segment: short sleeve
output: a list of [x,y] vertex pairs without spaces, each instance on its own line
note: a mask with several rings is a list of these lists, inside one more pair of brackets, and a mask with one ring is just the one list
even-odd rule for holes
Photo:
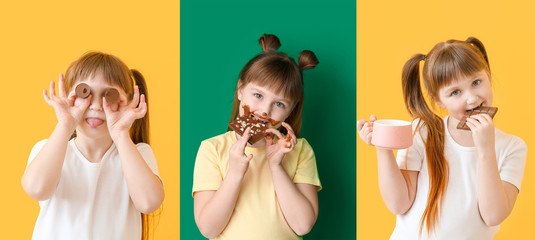
[[28,159],[27,166],[31,165],[30,164],[37,155],[41,150],[47,141],[47,138],[36,143],[32,149],[30,153],[30,155]]
[[[422,167],[422,164],[425,158],[425,144],[422,136],[426,136],[426,127],[420,127],[416,132],[413,137],[413,145],[406,149],[398,150],[396,158],[397,163],[399,168],[403,170],[420,171]],[[415,128],[416,130],[418,120],[413,120],[413,132]]]
[[317,168],[315,155],[312,148],[308,142],[304,139],[302,139],[302,146],[298,161],[297,166],[296,172],[293,178],[293,183],[305,183],[317,186],[317,190],[320,191],[322,188]]
[[527,146],[523,140],[515,136],[513,140],[507,147],[506,154],[504,160],[500,163],[499,170],[501,179],[510,183],[516,186],[520,191],[526,162],[527,154]]
[[147,164],[154,174],[160,177],[159,174],[157,163],[156,159],[151,147],[148,144],[144,143],[138,143],[136,146],[138,150]]
[[198,191],[217,190],[220,186],[222,184],[223,178],[220,171],[219,163],[221,159],[213,143],[207,140],[201,142],[197,155],[194,168],[193,181],[193,185],[192,194]]

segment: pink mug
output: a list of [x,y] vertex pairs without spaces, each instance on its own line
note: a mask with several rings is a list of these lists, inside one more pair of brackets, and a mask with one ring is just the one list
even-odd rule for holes
[[372,142],[371,143],[375,146],[379,148],[390,149],[404,149],[410,147],[412,144],[412,126],[411,122],[400,120],[377,120],[373,122]]

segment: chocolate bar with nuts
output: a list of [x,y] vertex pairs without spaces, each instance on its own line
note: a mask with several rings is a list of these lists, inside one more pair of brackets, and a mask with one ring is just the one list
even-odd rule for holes
[[255,143],[260,140],[266,136],[265,130],[268,128],[266,124],[262,122],[251,116],[248,106],[244,105],[243,107],[245,111],[244,115],[239,116],[230,123],[229,122],[229,127],[241,136],[242,136],[245,131],[247,127],[250,127],[251,129],[249,133],[250,137],[248,141],[251,145]]
[[487,107],[481,106],[470,110],[466,111],[463,117],[457,126],[457,129],[468,130],[470,130],[466,123],[466,119],[472,116],[479,114],[488,114],[492,119],[496,114],[499,108],[495,107]]

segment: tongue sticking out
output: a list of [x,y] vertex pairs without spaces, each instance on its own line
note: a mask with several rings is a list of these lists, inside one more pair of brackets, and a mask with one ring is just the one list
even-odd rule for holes
[[102,124],[104,123],[104,121],[100,119],[96,118],[87,118],[86,121],[92,128],[96,128]]

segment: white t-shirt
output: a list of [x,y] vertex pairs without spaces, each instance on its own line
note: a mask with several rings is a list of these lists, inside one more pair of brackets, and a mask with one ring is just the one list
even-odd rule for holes
[[[108,149],[99,163],[93,163],[88,161],[77,148],[73,139],[68,142],[65,158],[60,178],[55,190],[50,199],[39,202],[40,212],[34,230],[32,239],[61,240],[88,240],[92,239],[99,240],[112,240],[141,239],[141,213],[135,208],[128,191],[117,148],[114,144]],[[156,159],[149,145],[144,143],[138,143],[137,148],[154,174],[158,175]],[[38,142],[33,148],[28,161],[28,166],[45,144],[46,140]]]
[[[449,166],[449,177],[446,190],[440,212],[440,217],[437,228],[427,236],[425,225],[420,239],[470,240],[475,239],[481,240],[492,239],[499,230],[499,226],[490,227],[486,225],[480,217],[477,200],[478,176],[477,170],[478,166],[477,151],[475,147],[465,147],[458,144],[454,141],[446,127],[445,142],[445,156]],[[397,215],[396,226],[390,240],[410,240],[419,239],[419,229],[422,216],[426,206],[429,190],[429,180],[427,160],[425,152],[425,146],[421,136],[426,140],[427,130],[425,126],[420,133],[416,133],[413,139],[413,145],[408,149],[398,151],[397,160],[400,169],[419,171],[416,196],[413,205],[406,214]],[[523,140],[515,136],[505,133],[495,128],[495,146],[498,168],[501,179],[515,185],[520,191],[527,154],[527,147]],[[449,116],[444,118],[445,127]],[[416,120],[412,123],[414,128],[418,121]]]

